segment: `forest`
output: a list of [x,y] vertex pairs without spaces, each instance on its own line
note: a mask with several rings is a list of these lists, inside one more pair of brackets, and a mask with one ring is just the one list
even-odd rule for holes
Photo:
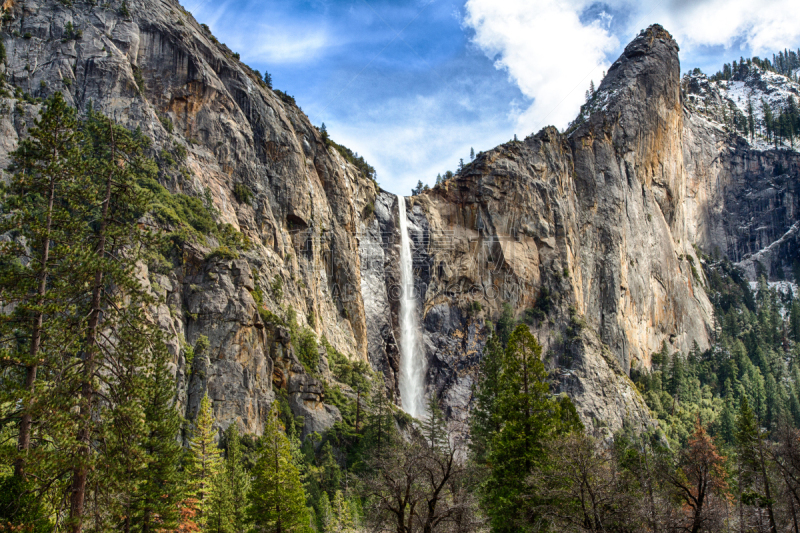
[[[322,344],[335,381],[326,385],[326,397],[343,415],[330,431],[301,438],[302,421],[293,416],[284,391],[278,390],[261,435],[240,434],[236,423],[217,435],[211,399],[206,395],[194,420],[183,419],[175,407],[175,388],[164,336],[149,310],[158,299],[141,283],[140,265],[157,266],[179,261],[182,242],[208,238],[219,244],[210,255],[224,260],[251,246],[243,235],[216,220],[212,205],[200,199],[168,191],[156,181],[163,160],[140,131],[129,131],[91,109],[81,116],[57,94],[46,101],[34,127],[12,156],[11,179],[0,196],[0,294],[5,312],[0,316],[0,532],[344,532],[367,531],[427,532],[612,531],[797,531],[800,509],[800,300],[761,279],[755,289],[729,261],[701,255],[704,285],[716,309],[712,346],[673,353],[667,344],[651,357],[652,369],[632,368],[631,378],[656,419],[648,428],[627,427],[613,436],[588,434],[568,396],[557,394],[543,361],[547,356],[525,322],[515,318],[508,305],[492,326],[477,378],[466,440],[452,437],[437,399],[431,397],[424,420],[413,420],[394,405],[383,382],[366,364],[352,361],[310,331],[299,328],[290,309],[286,318],[296,353],[311,372],[318,363],[317,343]],[[196,356],[209,347],[203,336],[189,351]],[[528,314],[545,315],[553,310],[543,305]],[[358,392],[356,398],[342,393],[341,385]]]

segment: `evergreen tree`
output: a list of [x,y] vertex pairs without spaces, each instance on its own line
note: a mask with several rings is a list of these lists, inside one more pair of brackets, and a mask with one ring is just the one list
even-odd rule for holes
[[196,521],[203,529],[209,521],[212,497],[212,489],[214,482],[220,471],[220,461],[221,451],[214,442],[215,432],[213,426],[214,421],[211,403],[206,393],[201,401],[190,443],[190,449],[192,453],[192,460],[187,469],[187,479],[191,485],[191,495],[196,502]]
[[475,158],[475,153],[474,148],[471,147],[470,150],[470,160],[474,160]]
[[305,497],[299,471],[293,461],[290,443],[279,421],[277,406],[275,401],[267,417],[261,442],[260,456],[252,472],[253,478],[249,499],[248,516],[254,525],[255,531],[262,532],[289,533],[310,531],[310,517],[305,504]]
[[800,300],[796,299],[792,302],[790,311],[789,320],[789,333],[791,338],[796,342],[800,342]]
[[265,72],[264,77],[264,82],[269,89],[272,90],[273,88],[272,81],[272,77],[270,73],[269,72]]
[[45,445],[52,442],[60,443],[70,438],[71,427],[62,417],[72,402],[52,406],[52,380],[63,360],[80,337],[65,322],[70,303],[80,292],[71,281],[73,266],[77,256],[75,244],[83,241],[86,229],[83,217],[84,212],[82,140],[74,110],[67,106],[59,92],[46,102],[29,134],[12,154],[11,179],[0,201],[0,232],[14,237],[0,244],[0,297],[7,312],[0,314],[0,359],[4,360],[3,374],[0,378],[0,402],[4,419],[18,419],[16,451],[12,458],[16,480],[3,481],[3,490],[9,497],[9,508],[0,508],[0,518],[9,523],[35,524],[34,529],[46,524],[36,489],[54,482],[53,478],[70,454],[66,448]]
[[432,394],[427,403],[427,416],[423,421],[421,425],[421,430],[424,438],[429,446],[434,449],[439,450],[447,449],[449,445],[448,434],[443,413],[440,408],[437,400]]
[[244,469],[242,448],[236,422],[230,424],[225,433],[226,456],[222,467],[213,480],[213,484],[207,529],[216,533],[242,533],[246,531],[247,519],[246,515],[247,495],[249,488],[249,479]]
[[774,120],[772,111],[769,105],[766,101],[762,99],[762,114],[764,122],[766,133],[765,131],[768,142],[772,137],[774,125]]
[[762,432],[754,412],[750,407],[746,397],[742,397],[737,422],[736,442],[740,466],[740,477],[739,481],[742,503],[750,505],[754,504],[766,507],[769,521],[769,528],[772,533],[777,533],[773,507],[773,488],[770,484],[770,478],[767,472],[764,445],[765,436]]
[[334,525],[334,520],[335,520],[332,509],[329,496],[326,492],[322,492],[319,500],[317,516],[317,522],[319,531],[326,533],[330,531]]
[[142,446],[145,454],[146,466],[142,476],[143,480],[139,487],[137,500],[134,506],[133,521],[135,528],[143,533],[150,533],[174,527],[178,519],[178,504],[183,498],[183,479],[177,468],[184,451],[178,440],[181,421],[174,404],[175,386],[165,362],[163,357],[156,361],[152,380],[147,386],[147,399],[144,411],[147,433]]
[[[68,530],[77,533],[82,530],[91,472],[97,472],[98,446],[104,442],[104,432],[118,430],[118,422],[134,424],[130,428],[143,429],[136,419],[137,404],[141,402],[139,369],[146,364],[146,356],[152,349],[154,325],[144,312],[144,307],[156,302],[142,286],[136,274],[136,264],[153,244],[152,234],[138,224],[140,218],[148,209],[150,196],[136,185],[139,180],[152,178],[158,167],[144,155],[149,141],[138,132],[130,132],[90,108],[82,128],[86,141],[83,154],[85,170],[82,174],[86,229],[86,238],[76,247],[77,255],[69,281],[84,292],[73,315],[75,319],[72,331],[80,331],[77,362],[57,393],[51,394],[53,409],[71,410],[75,389],[77,393],[76,416],[72,418],[74,436],[71,442],[71,481]],[[122,480],[96,478],[91,490],[103,490],[106,484]],[[129,441],[132,447],[141,439],[141,435],[130,434]],[[104,376],[104,394],[98,394],[99,376]],[[103,416],[110,398],[110,416]],[[92,501],[96,507],[101,502],[95,496]],[[93,516],[98,516],[101,510],[93,509]]]
[[[17,441],[20,454],[15,460],[15,475],[25,480],[25,460],[30,448],[39,361],[48,357],[42,353],[42,337],[47,335],[44,314],[55,315],[59,310],[51,308],[63,294],[64,287],[59,285],[60,270],[69,259],[69,245],[81,234],[72,215],[74,187],[82,167],[79,149],[80,138],[74,110],[66,105],[61,94],[57,92],[45,105],[30,132],[29,138],[23,140],[12,156],[11,170],[14,174],[3,202],[3,212],[9,214],[0,227],[3,233],[13,231],[19,236],[17,240],[4,242],[0,248],[0,291],[5,306],[14,306],[14,312],[4,315],[0,321],[3,337],[14,342],[9,348],[15,363],[24,369],[22,390],[14,391],[15,397],[23,400]],[[28,260],[27,268],[21,268],[20,259]]]
[[470,415],[470,449],[477,463],[483,464],[489,450],[492,437],[502,428],[502,420],[499,415],[500,377],[502,368],[503,348],[500,340],[496,333],[492,333],[488,339],[483,351],[483,359],[476,380],[474,392],[475,405]]
[[571,402],[563,402],[550,397],[546,371],[541,360],[541,347],[525,325],[519,325],[512,333],[505,351],[500,376],[500,393],[497,400],[499,417],[502,421],[502,429],[493,436],[486,462],[490,467],[489,474],[482,491],[484,507],[489,515],[493,530],[499,532],[525,530],[531,524],[522,518],[521,510],[526,478],[534,465],[540,465],[547,460],[543,447],[546,442],[560,434],[582,428],[573,409],[564,408]]
[[334,496],[333,500],[330,506],[331,510],[331,519],[327,531],[333,533],[356,533],[357,529],[357,521],[350,502],[344,496],[341,490],[336,490]]

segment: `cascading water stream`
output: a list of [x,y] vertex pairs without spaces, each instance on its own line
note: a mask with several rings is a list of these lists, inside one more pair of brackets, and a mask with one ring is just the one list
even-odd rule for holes
[[413,273],[413,262],[406,213],[405,197],[398,197],[399,225],[401,239],[400,260],[401,287],[400,298],[400,315],[399,319],[400,333],[400,379],[399,384],[402,406],[407,413],[416,418],[422,418],[426,412],[424,399],[425,385],[425,359],[420,336],[416,295]]

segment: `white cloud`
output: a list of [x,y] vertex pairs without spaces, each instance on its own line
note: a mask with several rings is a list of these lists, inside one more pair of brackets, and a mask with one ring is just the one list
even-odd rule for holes
[[581,23],[579,16],[588,3],[559,0],[540,0],[533,2],[526,0],[467,0],[464,23],[475,31],[473,42],[481,48],[487,56],[495,60],[495,67],[505,69],[524,95],[533,99],[532,105],[518,115],[517,120],[521,135],[526,135],[548,124],[553,124],[562,128],[576,116],[591,80],[599,81],[603,70],[608,67],[607,54],[619,46],[618,40],[607,31],[608,15],[588,24]]
[[800,11],[795,0],[768,0],[757,2],[750,0],[605,0],[601,3],[612,13],[626,13],[627,26],[617,35],[610,34],[611,20],[608,12],[600,12],[593,21],[581,23],[581,14],[590,6],[597,8],[599,3],[588,0],[466,0],[464,24],[474,31],[473,42],[489,57],[495,61],[495,66],[508,72],[509,77],[532,102],[527,108],[513,110],[521,133],[528,134],[550,123],[562,128],[577,115],[590,80],[597,82],[608,67],[609,55],[647,26],[657,22],[671,32],[681,46],[684,57],[705,47],[743,48],[742,54],[770,54],[785,47],[796,47],[800,38]]
[[653,22],[659,22],[674,35],[683,48],[687,50],[697,46],[723,46],[728,48],[741,43],[755,54],[771,53],[797,42],[800,37],[800,12],[796,0],[767,0],[763,1],[743,0],[704,0],[700,1],[672,0],[668,2],[658,2],[650,0],[646,3],[620,2],[621,7],[638,10],[637,23],[643,27]]

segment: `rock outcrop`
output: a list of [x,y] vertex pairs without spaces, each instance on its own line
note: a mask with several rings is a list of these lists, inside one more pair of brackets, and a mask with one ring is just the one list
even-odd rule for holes
[[204,393],[211,397],[218,426],[239,423],[241,431],[260,433],[267,409],[280,393],[303,422],[303,434],[327,429],[340,417],[336,408],[325,404],[326,356],[318,369],[305,369],[298,359],[283,321],[290,315],[351,359],[367,361],[384,376],[389,392],[398,391],[399,201],[406,201],[428,365],[428,392],[441,398],[454,428],[463,427],[471,403],[473,379],[490,326],[508,302],[517,318],[527,320],[542,343],[555,386],[572,396],[585,423],[601,432],[650,423],[648,409],[627,376],[632,367],[649,367],[651,354],[666,342],[676,350],[707,346],[712,313],[694,244],[741,261],[759,253],[786,259],[794,251],[797,157],[781,151],[761,151],[735,138],[688,106],[681,84],[677,44],[661,26],[650,27],[629,44],[567,133],[549,127],[523,141],[507,143],[481,155],[454,178],[424,194],[407,199],[388,194],[360,172],[313,126],[291,97],[269,87],[174,0],[138,0],[100,5],[80,1],[8,0],[1,35],[7,57],[2,69],[9,90],[0,103],[0,163],[2,167],[40,109],[37,100],[60,90],[79,111],[90,106],[152,138],[161,182],[168,190],[210,200],[220,219],[254,243],[235,260],[215,253],[215,237],[182,246],[180,261],[143,271],[142,278],[163,301],[152,313],[170,336],[179,403],[191,419]]

